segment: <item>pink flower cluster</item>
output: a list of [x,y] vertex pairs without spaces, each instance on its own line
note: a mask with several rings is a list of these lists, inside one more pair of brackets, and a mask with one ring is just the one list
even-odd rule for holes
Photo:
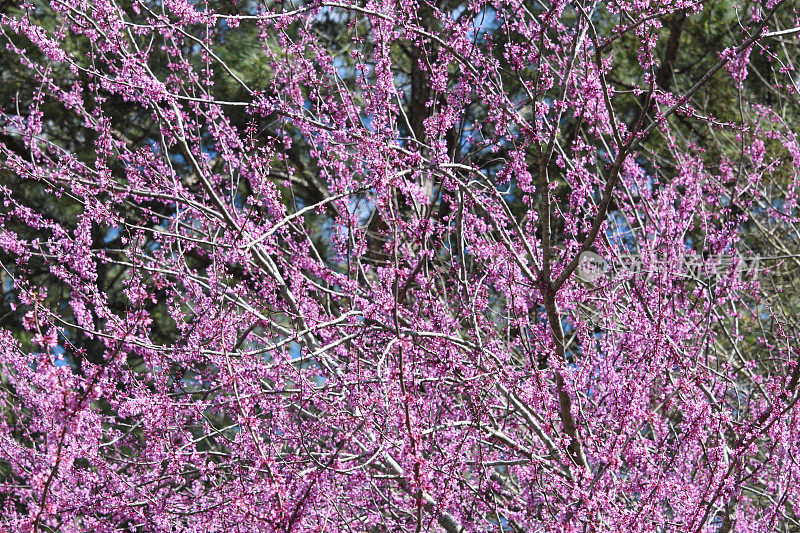
[[[671,16],[702,17],[703,1],[637,1],[609,2],[477,0],[462,5],[411,0],[264,2],[51,0],[14,9],[0,18],[0,38],[33,85],[28,111],[4,105],[0,119],[0,253],[14,265],[0,265],[22,327],[0,325],[0,530],[38,533],[48,531],[278,532],[307,531],[767,531],[797,528],[800,471],[798,329],[787,299],[734,272],[709,284],[687,276],[680,266],[695,255],[727,254],[747,244],[746,231],[766,223],[789,235],[797,229],[798,131],[780,110],[743,101],[725,125],[704,112],[701,91],[710,83],[756,83],[748,70],[757,50],[786,88],[793,84],[782,42],[766,36],[784,13],[780,0],[744,17],[742,39],[712,57],[707,76],[663,87],[656,84]],[[632,254],[660,265],[655,275],[582,280],[575,272],[587,251],[611,258]],[[632,38],[645,43],[628,66],[635,89],[620,82],[616,44]],[[237,39],[258,44],[236,65]],[[695,132],[707,127],[720,149],[698,142]],[[75,128],[68,140],[55,134],[58,119]],[[32,203],[26,191],[35,189],[43,200]]]

